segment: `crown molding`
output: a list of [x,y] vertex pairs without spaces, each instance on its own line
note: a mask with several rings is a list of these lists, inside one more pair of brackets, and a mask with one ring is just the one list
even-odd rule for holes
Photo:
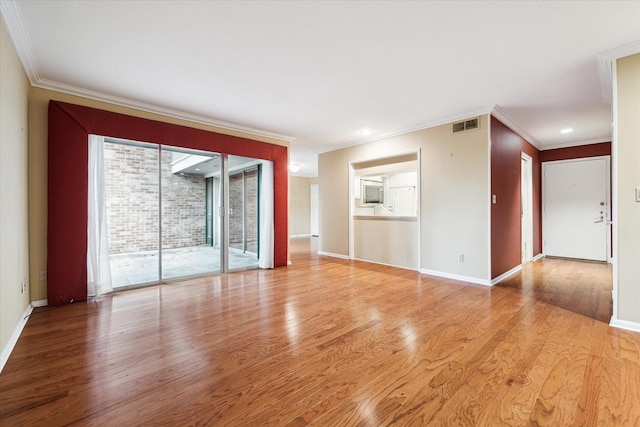
[[602,100],[607,103],[612,103],[613,86],[612,85],[613,80],[612,67],[613,62],[620,58],[640,53],[640,40],[602,53],[597,56],[597,61],[600,81]]
[[611,138],[598,138],[594,139],[586,140],[578,142],[572,142],[562,143],[544,146],[540,151],[545,151],[549,150],[565,148],[581,146],[594,144],[611,142]]
[[0,0],[0,12],[3,17],[9,34],[12,40],[18,55],[29,80],[32,85],[36,82],[40,80],[40,74],[36,59],[31,48],[31,43],[22,17],[22,13],[20,9],[19,2],[15,0]]
[[476,116],[487,115],[491,113],[491,108],[483,108],[468,112],[441,118],[420,124],[416,126],[397,131],[374,135],[369,137],[350,141],[346,143],[334,146],[318,152],[320,154],[355,146],[378,141],[419,131],[434,127],[443,125]]
[[42,78],[38,66],[24,22],[18,0],[0,0],[0,10],[18,55],[31,85],[32,86],[77,96],[152,113],[200,124],[217,127],[221,129],[245,133],[254,136],[276,139],[286,141],[290,143],[294,141],[295,137],[270,132],[254,128],[214,119],[210,117],[199,115],[124,98],[74,86]]
[[286,141],[290,143],[295,141],[295,137],[269,132],[224,121],[216,120],[209,117],[195,114],[142,102],[107,94],[54,81],[42,79],[32,85],[36,87],[81,97],[147,112],[200,124],[217,127],[221,129],[245,133],[254,136],[270,138]]
[[513,131],[532,145],[538,150],[542,150],[542,144],[537,140],[529,135],[521,128],[517,125],[515,121],[510,118],[502,108],[497,105],[495,105],[491,113],[493,115],[499,120]]

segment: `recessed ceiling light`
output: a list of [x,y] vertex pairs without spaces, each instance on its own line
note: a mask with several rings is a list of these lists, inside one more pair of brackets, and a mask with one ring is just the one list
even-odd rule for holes
[[565,134],[567,134],[573,132],[573,128],[565,128],[560,131],[560,133]]
[[195,168],[196,171],[200,171],[200,168]]
[[372,134],[373,132],[373,130],[368,128],[364,128],[360,130],[359,133],[362,136],[367,136]]

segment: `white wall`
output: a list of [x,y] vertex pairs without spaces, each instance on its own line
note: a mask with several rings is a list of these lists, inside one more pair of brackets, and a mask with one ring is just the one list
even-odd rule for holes
[[[472,278],[486,281],[490,279],[489,262],[490,258],[489,233],[489,149],[488,116],[481,116],[481,126],[479,130],[453,135],[450,124],[422,130],[383,140],[319,154],[320,237],[319,252],[343,256],[349,256],[349,162],[356,162],[420,150],[420,186],[421,254],[420,267],[430,271]],[[458,262],[458,253],[465,253],[465,263]]]
[[[29,306],[28,242],[27,145],[27,134],[28,98],[29,84],[4,23],[1,20],[0,29],[0,349],[3,357],[6,356],[7,346],[17,326],[21,324],[21,316]],[[21,282],[24,278],[27,282],[26,292],[21,292]]]

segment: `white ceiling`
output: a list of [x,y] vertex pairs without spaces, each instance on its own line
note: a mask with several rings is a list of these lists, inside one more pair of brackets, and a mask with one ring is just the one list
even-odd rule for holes
[[[314,176],[319,152],[493,111],[538,147],[546,148],[605,141],[611,139],[611,114],[606,59],[614,52],[640,52],[640,1],[422,1],[286,2],[196,1],[1,1],[1,11],[32,84],[182,117],[291,139],[291,162],[303,165],[298,175]],[[375,130],[366,138],[358,133],[364,127]],[[569,126],[576,130],[565,136],[558,131]]]

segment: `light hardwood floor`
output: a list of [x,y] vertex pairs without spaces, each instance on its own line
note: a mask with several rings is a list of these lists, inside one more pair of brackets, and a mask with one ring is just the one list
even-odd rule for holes
[[611,310],[611,270],[607,265],[547,259],[527,265],[523,272],[492,288],[436,278],[385,266],[311,255],[309,239],[292,240],[292,266],[275,270],[243,272],[123,292],[85,303],[35,310],[0,377],[0,425],[123,425],[334,426],[519,425],[640,426],[640,334],[608,327]]

